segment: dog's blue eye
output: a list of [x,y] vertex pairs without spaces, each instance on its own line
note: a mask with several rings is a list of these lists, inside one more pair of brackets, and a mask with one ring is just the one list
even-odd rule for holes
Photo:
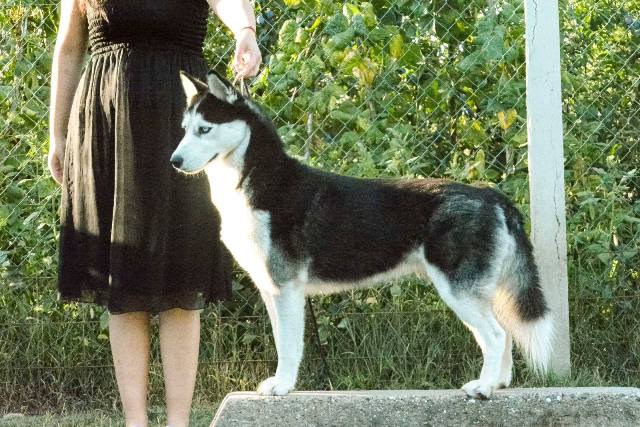
[[209,127],[206,127],[202,126],[198,128],[199,135],[200,134],[206,134],[213,128]]

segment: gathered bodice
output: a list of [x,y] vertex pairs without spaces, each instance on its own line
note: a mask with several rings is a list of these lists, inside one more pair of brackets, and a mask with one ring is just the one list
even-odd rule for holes
[[152,47],[176,50],[201,56],[207,28],[208,4],[205,0],[90,0],[87,6],[87,14],[89,33],[89,48],[92,53],[98,53],[120,47]]

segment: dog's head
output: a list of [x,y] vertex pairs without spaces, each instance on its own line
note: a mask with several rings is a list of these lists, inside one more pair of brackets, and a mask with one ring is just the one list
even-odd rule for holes
[[256,113],[256,108],[251,102],[235,90],[231,83],[213,71],[208,74],[207,84],[181,71],[180,76],[187,100],[187,105],[184,115],[182,126],[185,130],[185,135],[172,155],[170,161],[174,167],[185,173],[195,173],[200,171],[216,160],[225,158],[244,144],[248,144],[251,132],[250,124]]

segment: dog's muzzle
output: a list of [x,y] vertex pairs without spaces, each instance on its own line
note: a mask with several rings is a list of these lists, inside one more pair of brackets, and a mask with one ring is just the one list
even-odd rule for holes
[[180,169],[184,161],[184,158],[180,155],[174,153],[171,157],[170,160],[171,163],[174,168],[179,169]]
[[[171,155],[170,162],[171,163],[173,167],[183,172],[190,173],[183,169],[184,159],[181,155],[175,153]],[[215,153],[208,161],[207,164],[211,163],[214,160],[218,157],[219,153]]]

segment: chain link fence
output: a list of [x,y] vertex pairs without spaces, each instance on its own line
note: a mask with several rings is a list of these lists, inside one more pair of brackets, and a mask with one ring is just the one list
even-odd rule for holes
[[603,379],[612,374],[621,379],[632,378],[631,384],[637,384],[640,373],[640,318],[637,314],[640,307],[640,194],[640,47],[640,1],[610,1],[604,2],[567,2],[562,11],[563,39],[563,67],[565,142],[568,230],[572,335],[576,348],[571,357],[576,367],[587,365]]
[[[519,0],[413,0],[360,2],[283,0],[255,0],[259,40],[265,62],[262,73],[250,83],[251,93],[272,117],[290,153],[315,167],[356,176],[439,177],[494,186],[507,194],[528,217],[528,198],[523,6]],[[571,385],[636,384],[640,381],[640,211],[639,190],[640,140],[640,2],[633,0],[569,0],[561,2],[563,108],[564,112],[573,375]],[[46,168],[48,106],[51,58],[58,18],[55,3],[11,0],[0,5],[0,364],[0,411],[39,411],[78,407],[107,408],[118,402],[108,341],[107,316],[100,307],[57,303],[55,287],[58,190]],[[313,299],[300,385],[302,389],[456,388],[480,371],[481,356],[472,338],[426,283],[410,281],[380,289]],[[196,401],[215,402],[231,390],[251,390],[275,368],[275,352],[266,313],[246,274],[236,272],[233,301],[204,311]],[[213,68],[226,72],[234,42],[215,19],[211,20],[204,54]],[[162,383],[157,334],[153,334],[151,379],[152,401],[161,401]],[[546,384],[530,375],[517,358],[515,385]]]

